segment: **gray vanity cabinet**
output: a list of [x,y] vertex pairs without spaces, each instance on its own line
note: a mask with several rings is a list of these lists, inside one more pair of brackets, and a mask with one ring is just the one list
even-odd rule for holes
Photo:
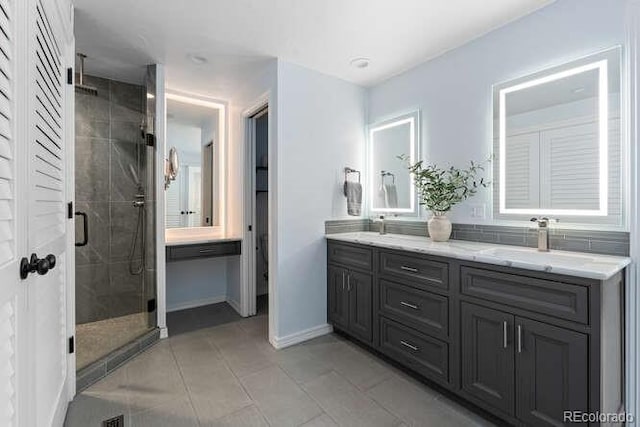
[[585,412],[589,409],[588,382],[589,375],[588,352],[588,335],[528,319],[516,317],[516,326],[520,332],[520,347],[516,342],[516,417],[528,425],[543,426],[554,426],[562,424],[564,411],[568,409]]
[[488,405],[509,416],[514,416],[515,400],[515,370],[513,333],[514,329],[514,316],[504,312],[487,308],[473,304],[461,303],[461,353],[462,363],[461,384],[462,392],[477,401],[482,402],[484,406]]
[[366,343],[372,344],[373,336],[373,278],[371,272],[366,268],[372,268],[372,250],[356,246],[344,245],[335,246],[329,245],[328,259],[329,263],[328,274],[328,320],[336,327]]
[[522,426],[549,426],[570,425],[563,420],[565,411],[602,412],[618,413],[624,410],[623,380],[624,316],[623,273],[619,273],[604,281],[520,269],[343,242],[328,241],[328,321],[338,330],[352,336],[422,377],[439,384],[465,400],[513,425]]

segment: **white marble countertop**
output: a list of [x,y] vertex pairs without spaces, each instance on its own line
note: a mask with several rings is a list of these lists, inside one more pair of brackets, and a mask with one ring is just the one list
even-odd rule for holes
[[380,235],[374,232],[356,232],[331,234],[325,235],[327,239],[427,254],[524,269],[602,280],[608,279],[630,264],[631,258],[625,257],[555,250],[548,252],[540,252],[533,248],[455,240],[451,240],[447,242],[434,242],[427,237],[392,234]]
[[174,246],[196,244],[201,244],[222,242],[235,241],[240,241],[243,240],[239,237],[222,236],[216,237],[213,236],[209,237],[178,236],[173,236],[165,239],[166,246]]

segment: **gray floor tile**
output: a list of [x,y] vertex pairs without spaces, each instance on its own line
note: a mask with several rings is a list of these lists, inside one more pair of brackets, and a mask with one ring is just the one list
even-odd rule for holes
[[196,365],[196,366],[205,365],[213,360],[220,359],[221,357],[219,350],[213,345],[211,341],[201,334],[195,333],[190,333],[170,338],[169,342],[174,355],[179,366]]
[[327,363],[331,364],[334,370],[340,373],[352,383],[362,390],[366,390],[372,387],[388,378],[392,375],[392,371],[381,362],[375,359],[370,355],[364,353],[358,349],[354,349],[347,346],[331,354],[327,358]]
[[304,424],[300,427],[339,427],[325,412],[323,414]]
[[196,413],[201,423],[209,423],[235,412],[253,403],[236,378],[229,369],[224,361],[216,360],[205,366],[186,365],[180,368]]
[[285,427],[289,426],[296,427],[320,415],[322,412],[319,406],[290,378],[278,367],[274,366],[248,376],[241,379],[242,384],[256,403],[271,425]]
[[493,427],[496,425],[486,420],[473,412],[456,403],[442,395],[441,395],[436,398],[435,402],[439,410],[441,410],[445,417],[446,417],[454,422],[446,425],[452,425],[482,427]]
[[244,331],[237,323],[228,324],[220,326],[209,328],[202,331],[213,344],[219,349],[231,346],[236,346],[242,343],[249,341],[249,337]]
[[315,401],[319,403],[323,410],[340,425],[347,426],[377,427],[396,426],[401,421],[384,409],[336,372],[331,372],[302,386]]
[[165,341],[160,343],[146,351],[125,365],[126,373],[126,388],[128,401],[133,413],[148,408],[154,408],[170,401],[174,401],[183,397],[188,393],[172,352],[169,343]]
[[81,394],[74,399],[71,403],[68,410],[65,423],[65,427],[101,427],[103,420],[108,419],[123,414],[128,422],[128,406],[122,402],[111,400],[108,397],[94,396],[86,394]]
[[190,401],[186,395],[185,397],[174,402],[169,402],[163,405],[150,410],[139,412],[131,415],[129,427],[198,427],[199,425]]
[[220,351],[223,357],[235,375],[241,378],[245,376],[262,370],[274,364],[270,352],[265,352],[260,350],[259,346],[254,343],[249,341],[245,341],[237,345],[223,347]]
[[208,427],[267,427],[269,426],[264,417],[254,405],[251,405],[236,412],[213,422],[201,425]]
[[366,393],[379,404],[393,414],[404,421],[408,426],[420,426],[429,425],[433,417],[431,413],[440,407],[436,402],[437,393],[436,393],[425,387],[420,387],[401,378],[393,376],[372,388]]

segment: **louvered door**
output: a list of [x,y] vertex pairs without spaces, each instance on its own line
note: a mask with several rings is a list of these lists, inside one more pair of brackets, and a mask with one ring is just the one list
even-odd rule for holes
[[14,426],[25,423],[25,399],[29,391],[27,375],[29,371],[28,358],[18,356],[28,353],[28,318],[26,314],[26,289],[19,279],[18,274],[19,262],[22,252],[26,250],[26,241],[24,233],[25,217],[16,214],[26,208],[26,203],[18,197],[18,186],[23,187],[26,176],[19,168],[18,159],[26,147],[19,147],[16,135],[16,44],[15,40],[16,16],[16,7],[15,0],[0,0],[0,385],[0,426]]
[[35,425],[42,426],[51,425],[58,416],[66,397],[64,388],[67,372],[66,347],[66,251],[65,210],[66,200],[71,199],[66,194],[65,181],[66,165],[65,134],[66,128],[65,117],[66,89],[64,80],[65,68],[63,64],[64,45],[62,31],[56,18],[55,2],[48,0],[34,0],[31,12],[30,35],[31,36],[29,53],[31,57],[29,115],[29,209],[28,244],[29,250],[41,258],[51,254],[57,258],[56,266],[45,275],[32,274],[29,280],[30,317],[34,327],[32,338],[35,361],[34,379]]

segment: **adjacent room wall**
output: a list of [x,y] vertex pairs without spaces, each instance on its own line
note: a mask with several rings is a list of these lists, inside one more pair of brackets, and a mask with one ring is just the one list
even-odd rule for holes
[[[561,0],[550,5],[461,47],[425,63],[368,90],[368,122],[370,123],[417,108],[421,110],[422,158],[441,165],[450,164],[464,166],[471,160],[484,160],[490,156],[492,136],[492,85],[575,59],[624,42],[624,0]],[[453,210],[451,217],[454,222],[474,224],[488,222],[480,218],[471,217],[471,205],[484,204],[486,218],[491,216],[491,190],[487,189]],[[489,169],[486,176],[492,177]]]
[[167,287],[167,312],[220,302],[227,300],[227,258],[207,258],[201,259],[173,262],[167,263],[166,275]]
[[277,176],[278,214],[277,219],[278,229],[276,279],[278,306],[276,340],[282,340],[288,337],[326,324],[326,245],[324,237],[324,219],[346,215],[346,203],[341,191],[344,167],[349,166],[362,170],[364,157],[365,104],[365,90],[358,86],[287,62],[279,61],[278,72],[278,155]]
[[[227,193],[227,222],[226,226],[227,234],[243,238],[242,256],[229,258],[227,268],[228,276],[228,286],[227,291],[228,301],[237,311],[242,312],[240,292],[241,283],[247,281],[248,262],[247,251],[252,249],[245,230],[245,220],[244,187],[249,184],[244,182],[244,174],[246,169],[245,146],[244,112],[253,107],[258,100],[263,97],[268,97],[270,108],[269,139],[276,142],[278,133],[277,124],[277,76],[278,62],[275,58],[264,62],[254,77],[247,80],[242,88],[229,101],[229,138],[230,142],[227,157],[228,170]],[[273,171],[278,163],[274,153],[270,153],[269,165]],[[275,236],[277,230],[271,230]],[[274,236],[270,245],[273,245]]]

